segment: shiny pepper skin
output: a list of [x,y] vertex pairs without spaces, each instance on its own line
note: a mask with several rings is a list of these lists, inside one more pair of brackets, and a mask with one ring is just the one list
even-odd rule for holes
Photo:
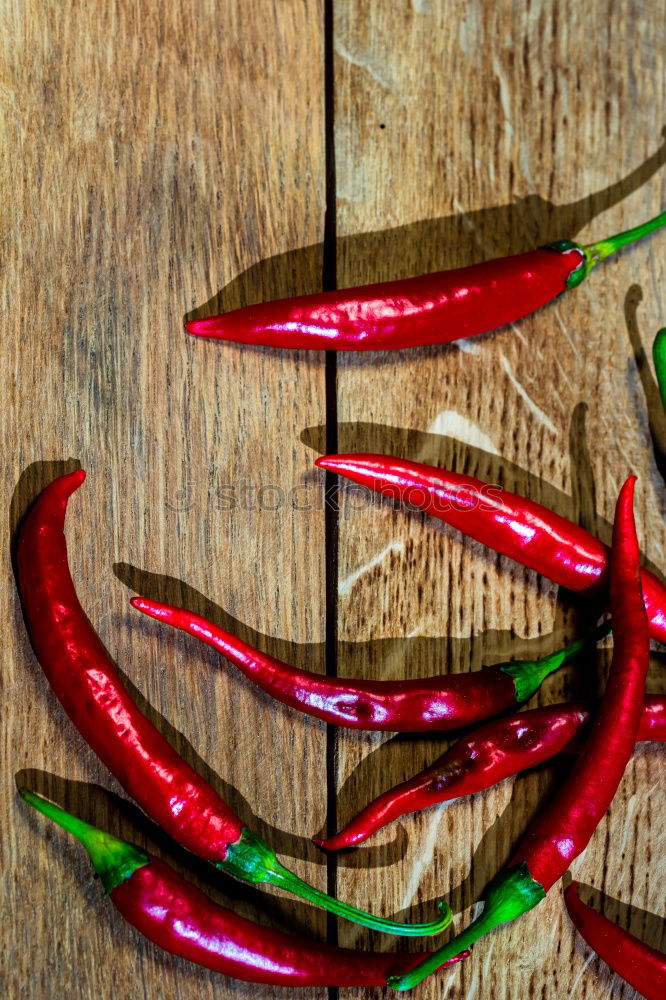
[[27,789],[20,791],[23,800],[76,837],[85,848],[108,896],[125,919],[148,939],[170,953],[217,972],[248,982],[300,987],[307,986],[381,986],[387,975],[408,971],[424,954],[375,953],[338,948],[258,925],[215,903],[199,889],[176,873],[170,866],[130,844],[94,827]]
[[[314,841],[327,850],[347,849],[361,843],[390,823],[409,813],[485,790],[522,771],[536,767],[559,754],[580,752],[591,710],[580,704],[559,704],[505,716],[479,727],[455,743],[431,765],[414,777],[385,792],[369,804],[338,833],[325,840]],[[650,695],[645,700],[637,741],[666,741],[666,696]]]
[[443,343],[491,331],[517,321],[561,295],[568,288],[576,287],[599,261],[666,224],[666,212],[644,224],[600,242],[584,246],[565,240],[528,252],[465,267],[402,280],[273,301],[186,323],[187,332],[199,336],[247,344],[296,349],[351,350],[355,351],[397,349]]
[[200,336],[242,343],[294,349],[379,350],[422,346],[474,336],[516,321],[538,309],[565,291],[570,274],[585,260],[582,251],[573,247],[565,252],[542,249],[466,267],[392,282],[275,301],[243,308],[209,319],[195,320],[185,324],[188,332]]
[[68,498],[85,480],[85,472],[78,470],[55,480],[43,490],[20,528],[17,550],[18,581],[23,610],[34,650],[45,674],[65,710],[91,748],[148,815],[179,843],[204,859],[215,862],[225,859],[229,845],[241,839],[242,824],[211,786],[185,762],[135,704],[123,684],[116,667],[80,605],[69,570],[64,525]]
[[[540,504],[496,486],[455,472],[387,455],[359,454],[325,456],[316,460],[316,465],[393,499],[417,507],[494,550],[539,573],[568,590],[593,596],[602,592],[608,581],[609,549],[599,540],[578,526]],[[649,618],[651,636],[666,644],[666,588],[650,570],[643,569],[641,573],[642,590]]]
[[612,661],[604,694],[581,753],[568,776],[549,804],[530,825],[513,856],[487,888],[482,912],[458,935],[408,973],[390,978],[387,984],[400,991],[411,989],[443,964],[499,926],[514,920],[539,904],[577,856],[583,851],[612,802],[634,748],[642,716],[650,648],[648,624],[640,583],[639,548],[633,514],[635,477],[630,477],[621,488],[616,507],[611,554],[610,583],[614,644]]
[[610,806],[634,750],[645,700],[645,683],[649,662],[649,640],[648,623],[640,585],[640,555],[633,515],[633,500],[635,480],[632,476],[624,485],[618,498],[612,543],[610,585],[614,645],[612,662],[604,695],[594,719],[582,752],[563,786],[531,825],[512,863],[525,862],[532,878],[548,891],[585,847]]
[[579,898],[577,882],[572,882],[565,891],[565,902],[569,915],[578,931],[587,943],[609,967],[635,989],[647,1000],[663,1000],[666,995],[666,955],[650,947],[585,904]]
[[258,925],[214,903],[198,888],[184,880],[163,862],[152,858],[150,864],[141,868],[111,892],[110,898],[125,919],[146,937],[170,953],[243,981],[296,987],[313,986],[353,986],[369,988],[383,985],[388,975],[409,970],[423,955],[380,953],[338,948]]
[[442,904],[439,918],[423,924],[405,924],[368,914],[311,886],[282,865],[271,848],[243,824],[212,787],[181,758],[151,722],[141,712],[124,687],[120,675],[80,605],[68,567],[64,523],[68,499],[86,477],[81,470],[54,480],[40,495],[20,528],[17,549],[18,584],[26,622],[39,663],[66,711],[93,750],[152,819],[185,848],[246,882],[273,884],[356,923],[395,935],[418,936],[440,933],[451,920],[451,909]]
[[132,598],[131,606],[158,620],[171,625],[199,639],[216,650],[238,667],[244,675],[273,697],[297,710],[335,725],[368,731],[412,732],[461,728],[511,708],[531,697],[546,676],[576,656],[585,644],[581,639],[565,649],[536,661],[521,661],[489,666],[475,672],[396,681],[341,679],[295,668],[256,649],[195,613],[144,598]]

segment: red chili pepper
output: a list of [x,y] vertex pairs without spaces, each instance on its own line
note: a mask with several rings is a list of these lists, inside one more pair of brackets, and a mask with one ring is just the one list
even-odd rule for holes
[[148,939],[168,952],[220,973],[248,982],[292,986],[382,986],[389,974],[408,971],[422,955],[373,953],[333,947],[260,926],[214,903],[200,890],[182,878],[166,863],[121,840],[86,823],[24,788],[20,793],[26,802],[77,838],[86,849],[108,896],[125,919]]
[[666,211],[647,223],[603,241],[586,246],[563,240],[533,251],[459,269],[438,272],[414,278],[273,301],[186,323],[187,332],[200,336],[249,344],[299,349],[350,350],[380,350],[412,347],[452,341],[484,333],[517,321],[535,311],[567,290],[580,284],[597,262],[666,224]]
[[56,479],[41,493],[20,529],[17,549],[18,581],[23,610],[37,658],[64,708],[87,742],[127,791],[170,836],[196,854],[244,881],[277,885],[313,903],[364,926],[409,937],[438,932],[450,921],[450,911],[443,903],[441,920],[421,925],[405,925],[366,914],[315,889],[282,866],[268,845],[248,829],[215,791],[175,751],[155,726],[142,714],[126,690],[109,655],[79,603],[68,566],[64,522],[68,498],[83,483],[85,472],[77,471]]
[[[565,649],[536,661],[520,661],[490,666],[469,674],[445,675],[419,680],[385,681],[351,680],[327,677],[315,672],[300,670],[259,651],[200,616],[188,611],[143,598],[132,598],[132,606],[153,618],[167,623],[198,638],[238,666],[243,674],[276,699],[309,715],[339,726],[367,731],[415,732],[436,729],[444,730],[463,727],[506,710],[529,699],[539,687],[546,676],[575,657],[586,644],[583,638]],[[604,626],[594,639],[607,635],[608,627]]]
[[[316,466],[344,476],[354,482],[384,495],[419,508],[496,551],[540,573],[566,589],[591,595],[602,592],[607,583],[609,549],[602,542],[578,526],[540,504],[503,489],[462,474],[386,455],[367,454],[330,455],[317,459]],[[640,574],[652,637],[666,643],[666,589],[660,580],[646,568]]]
[[589,945],[609,967],[648,1000],[663,1000],[666,995],[666,955],[647,945],[581,901],[578,894],[579,883],[573,881],[566,889],[564,895],[567,910],[578,931]]
[[[315,843],[328,850],[338,850],[353,847],[404,815],[464,796],[479,793],[522,771],[536,767],[559,754],[579,752],[582,746],[581,736],[589,721],[590,711],[582,704],[560,704],[503,717],[478,728],[471,734],[459,740],[431,765],[414,777],[385,792],[368,805],[338,833],[325,840],[314,838]],[[666,742],[666,696],[646,696],[637,741]]]
[[454,939],[407,974],[389,979],[389,985],[398,990],[411,989],[446,961],[501,924],[511,921],[536,906],[586,846],[611,803],[634,749],[644,704],[646,675],[649,663],[649,631],[640,585],[638,544],[633,515],[633,497],[635,480],[632,476],[623,486],[617,502],[611,557],[610,584],[614,642],[613,656],[605,693],[584,748],[568,777],[547,808],[533,821],[516,852],[488,889],[482,914]]

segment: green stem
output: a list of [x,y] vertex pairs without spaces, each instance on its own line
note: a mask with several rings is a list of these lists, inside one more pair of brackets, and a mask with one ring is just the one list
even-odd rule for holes
[[439,903],[441,916],[438,920],[418,925],[407,925],[370,915],[348,904],[343,903],[312,887],[282,865],[271,848],[259,837],[244,827],[241,839],[229,847],[227,856],[223,862],[218,862],[217,867],[244,881],[258,884],[265,883],[280,887],[293,894],[328,911],[365,927],[399,936],[419,937],[438,934],[451,924],[452,912],[446,903]]
[[666,224],[666,210],[643,224],[601,241],[585,246],[584,249],[594,257],[594,263],[604,259],[619,249],[638,241]]
[[401,976],[390,977],[386,982],[393,990],[404,991],[413,988],[451,959],[470,947],[496,927],[514,920],[537,905],[546,895],[543,887],[530,876],[527,865],[523,862],[520,866],[502,871],[490,886],[485,899],[483,912],[469,926],[440,949],[425,959],[409,972]]
[[24,801],[78,839],[86,849],[94,867],[102,882],[106,895],[128,878],[139,868],[151,863],[149,857],[137,848],[87,823],[27,789],[23,788],[18,791]]
[[566,285],[570,288],[575,287],[583,281],[595,265],[620,249],[640,240],[651,233],[666,225],[666,212],[662,212],[656,217],[641,225],[603,240],[579,248],[584,254],[584,261],[570,275]]
[[575,641],[567,647],[536,661],[516,661],[498,667],[503,671],[513,677],[514,682],[516,703],[521,704],[529,699],[538,689],[548,675],[573,659],[587,646],[602,640],[611,630],[611,622],[607,621],[600,625],[587,636]]
[[663,407],[666,411],[666,328],[662,328],[656,335],[653,345],[653,358]]

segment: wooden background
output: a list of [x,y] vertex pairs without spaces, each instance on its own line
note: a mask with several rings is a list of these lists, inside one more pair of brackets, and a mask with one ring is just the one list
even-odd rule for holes
[[[221,900],[268,923],[333,939],[337,930],[312,909],[193,868],[129,805],[58,706],[29,647],[14,588],[9,539],[30,500],[55,474],[80,462],[90,477],[70,505],[67,527],[72,569],[82,602],[138,698],[170,738],[299,873],[372,911],[429,920],[438,897],[452,901],[458,927],[565,766],[553,767],[394,825],[361,849],[328,864],[308,840],[438,755],[447,741],[334,733],[273,703],[199,645],[129,612],[127,599],[137,590],[200,610],[273,654],[324,672],[390,678],[468,669],[560,645],[583,626],[585,611],[547,582],[425,518],[339,490],[339,511],[324,516],[324,481],[311,462],[326,446],[391,452],[468,471],[543,501],[608,538],[617,489],[630,470],[640,475],[637,516],[646,562],[666,567],[664,421],[645,350],[665,318],[666,242],[663,234],[605,264],[581,288],[514,328],[467,343],[387,355],[322,357],[194,341],[182,334],[182,318],[329,284],[350,284],[472,262],[564,237],[599,238],[652,216],[666,205],[665,0],[605,3],[424,0],[312,0],[181,0],[175,3],[6,0],[0,4],[1,254],[4,499],[2,622],[2,983],[11,998],[272,998],[282,991],[235,983],[167,956],[143,940],[104,902],[80,849],[17,801],[17,779],[167,857]],[[635,996],[574,937],[557,888],[540,908],[478,947],[469,962],[419,988],[420,997],[623,999]],[[586,895],[650,944],[663,948],[666,829],[660,749],[639,748],[609,814],[572,874],[594,888]],[[534,705],[596,691],[608,653],[548,679]],[[340,924],[340,943],[394,947],[393,941]],[[649,686],[664,684],[656,652]],[[325,989],[300,994],[323,1000]]]

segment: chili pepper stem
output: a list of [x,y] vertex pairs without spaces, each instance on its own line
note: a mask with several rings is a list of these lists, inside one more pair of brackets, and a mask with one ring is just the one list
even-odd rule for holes
[[547,676],[572,660],[587,646],[596,643],[608,635],[611,630],[611,621],[606,621],[596,628],[590,634],[575,641],[568,646],[536,661],[519,661],[501,666],[500,669],[511,676],[514,680],[516,704],[521,704],[529,699],[539,688]]
[[137,869],[149,864],[149,857],[137,848],[89,824],[25,788],[20,788],[19,793],[25,802],[74,836],[87,850],[94,868],[103,884],[106,896],[132,875]]
[[666,224],[666,212],[662,212],[654,218],[636,227],[595,243],[580,247],[585,256],[585,262],[571,274],[567,284],[569,288],[574,287],[586,278],[595,265],[620,249],[626,246],[638,241]]
[[544,899],[546,894],[542,886],[530,876],[525,863],[517,867],[502,871],[489,887],[484,903],[484,910],[471,924],[439,950],[430,955],[409,972],[401,976],[390,977],[386,983],[394,990],[405,991],[413,988],[451,959],[470,947],[481,938],[500,925],[510,922],[531,909]]
[[217,863],[217,867],[245,881],[258,884],[265,883],[279,887],[313,904],[362,926],[398,936],[415,937],[435,935],[447,928],[453,919],[450,908],[444,901],[438,904],[441,916],[438,920],[416,925],[407,925],[371,915],[327,895],[305,882],[281,864],[272,850],[262,839],[245,827],[241,839],[229,847],[226,859]]
[[659,330],[655,338],[653,345],[653,357],[662,404],[666,411],[666,327]]

